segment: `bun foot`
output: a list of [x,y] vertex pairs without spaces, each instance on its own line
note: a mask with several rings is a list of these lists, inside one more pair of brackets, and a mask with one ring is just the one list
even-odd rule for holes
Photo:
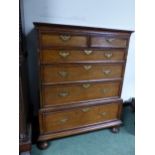
[[112,133],[118,133],[119,131],[119,127],[112,127],[111,129]]
[[42,141],[44,142],[38,142],[37,147],[38,145],[38,148],[42,150],[48,148],[48,146],[49,146],[47,141]]

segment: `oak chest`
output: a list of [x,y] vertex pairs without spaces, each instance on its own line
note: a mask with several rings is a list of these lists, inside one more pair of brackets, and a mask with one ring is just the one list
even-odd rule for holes
[[98,28],[83,27],[40,23],[34,23],[38,34],[38,51],[39,73],[40,108],[39,113],[39,121],[40,133],[39,137],[40,147],[44,148],[48,146],[46,141],[51,139],[80,133],[94,130],[108,127],[112,127],[113,131],[117,131],[117,128],[121,123],[120,117],[121,113],[122,101],[120,97],[122,88],[124,74],[128,48],[131,31],[117,30]]

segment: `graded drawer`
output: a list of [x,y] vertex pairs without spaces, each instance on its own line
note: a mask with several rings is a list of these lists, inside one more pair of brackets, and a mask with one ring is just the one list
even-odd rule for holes
[[122,48],[126,48],[127,46],[127,39],[117,38],[110,38],[104,37],[100,36],[102,37],[96,36],[98,37],[92,37],[91,40],[91,46],[94,47],[109,47]]
[[65,35],[49,34],[42,34],[41,37],[41,46],[46,47],[46,46],[48,47],[52,46],[51,47],[55,46],[66,47],[68,46],[75,47],[73,46],[78,47],[86,47],[87,45],[87,37],[85,36],[77,36],[71,35],[73,36],[69,35]]
[[122,77],[123,65],[121,64],[105,65],[100,63],[98,64],[74,64],[52,65],[42,65],[41,73],[42,81],[43,83],[58,82],[72,81],[87,80],[101,79],[116,78],[120,78]]
[[42,107],[57,105],[62,105],[66,104],[75,103],[78,101],[85,101],[95,99],[113,97],[118,97],[119,95],[120,82],[109,82],[105,83],[99,82],[91,82],[93,83],[73,84],[59,85],[49,86],[51,85],[46,86],[42,86]]
[[[42,133],[51,132],[57,132],[80,127],[97,124],[98,123],[103,123],[107,121],[117,120],[118,119],[120,106],[122,104],[116,103],[109,103],[111,104],[97,105],[88,107],[84,107],[76,108],[69,110],[57,111],[40,113],[41,123],[39,123],[43,125],[42,129],[43,129]],[[43,114],[43,118],[42,116]]]
[[87,60],[92,61],[111,60],[123,60],[124,58],[125,52],[122,50],[89,50],[45,50],[45,49],[40,52],[41,58],[41,63],[49,64],[55,62],[61,62],[78,61],[83,61]]

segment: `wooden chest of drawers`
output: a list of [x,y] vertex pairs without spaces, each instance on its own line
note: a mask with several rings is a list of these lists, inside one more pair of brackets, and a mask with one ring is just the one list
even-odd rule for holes
[[112,127],[115,132],[117,128],[121,123],[120,117],[121,113],[122,101],[120,97],[121,93],[126,62],[129,39],[132,32],[130,31],[95,28],[74,26],[39,23],[34,23],[38,34],[38,46],[39,78],[40,102],[39,119],[40,133],[39,137],[40,147],[44,148],[48,146],[46,141],[51,139],[80,133],[94,130],[108,127]]

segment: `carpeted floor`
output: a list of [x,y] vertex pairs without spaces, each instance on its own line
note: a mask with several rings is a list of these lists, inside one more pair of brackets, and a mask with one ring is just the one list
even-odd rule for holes
[[110,129],[105,129],[97,131],[69,137],[60,139],[54,140],[49,143],[51,145],[45,150],[40,150],[35,146],[37,145],[33,145],[31,154],[34,155],[134,155],[135,153],[135,138],[134,125],[135,127],[134,121],[135,123],[134,117],[134,113],[132,112],[130,107],[125,107],[123,111],[123,116],[122,118],[124,123],[120,129],[120,132],[116,134],[111,133]]

